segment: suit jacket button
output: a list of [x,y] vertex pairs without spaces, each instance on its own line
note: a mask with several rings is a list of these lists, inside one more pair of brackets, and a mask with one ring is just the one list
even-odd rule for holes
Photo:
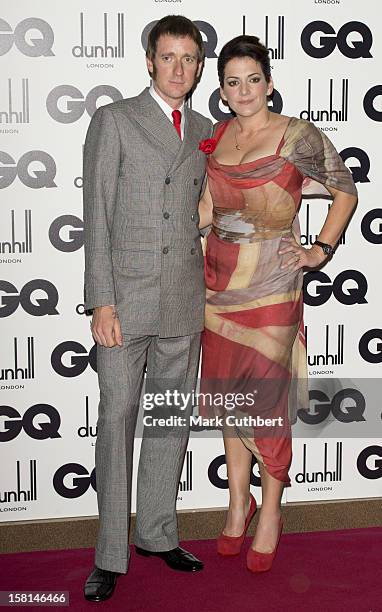
[[190,251],[193,256],[196,252],[196,249],[195,248],[191,248],[191,251]]
[[169,250],[169,249],[167,246],[163,248],[162,251],[163,254],[168,254]]
[[163,213],[164,220],[165,219],[169,219],[170,215],[167,211]]
[[198,183],[198,179],[196,178],[195,177],[194,182],[193,180],[195,187]]
[[170,177],[166,177],[165,182],[166,185],[170,184],[171,180]]

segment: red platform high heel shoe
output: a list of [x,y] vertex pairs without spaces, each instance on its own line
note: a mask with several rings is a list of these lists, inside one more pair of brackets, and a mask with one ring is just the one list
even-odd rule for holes
[[217,540],[217,551],[220,555],[227,556],[233,556],[239,554],[250,522],[254,515],[257,509],[256,499],[250,493],[250,505],[248,513],[246,519],[243,532],[240,536],[234,537],[226,535],[222,533]]
[[279,527],[278,536],[277,540],[276,545],[273,551],[269,553],[263,553],[256,551],[251,548],[248,550],[247,557],[247,567],[250,571],[255,573],[260,572],[264,572],[270,570],[272,566],[277,550],[281,535],[283,527],[283,522],[281,517],[279,523]]

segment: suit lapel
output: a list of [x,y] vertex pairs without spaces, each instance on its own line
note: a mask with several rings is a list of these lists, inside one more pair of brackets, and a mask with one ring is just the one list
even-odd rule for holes
[[198,150],[200,138],[200,127],[191,110],[186,106],[184,107],[185,117],[185,122],[184,139],[180,141],[179,136],[162,110],[149,92],[149,88],[146,88],[140,95],[135,98],[135,103],[131,105],[129,111],[133,114],[135,119],[141,126],[145,130],[157,140],[162,145],[164,165],[168,171],[169,174],[177,169],[191,153]]
[[171,167],[168,173],[174,172],[185,160],[193,152],[198,150],[200,139],[200,133],[198,124],[189,108],[185,105],[184,109],[185,115],[185,124],[184,137]]
[[178,153],[181,146],[180,140],[176,131],[171,125],[170,121],[157,103],[150,94],[147,87],[136,99],[136,105],[131,109],[135,119],[141,126],[144,129],[159,141],[167,153],[169,158],[169,164]]

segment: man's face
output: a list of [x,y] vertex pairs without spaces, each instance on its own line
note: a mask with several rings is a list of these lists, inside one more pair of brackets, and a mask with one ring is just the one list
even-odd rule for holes
[[202,63],[198,61],[198,48],[195,42],[189,37],[176,37],[169,35],[161,35],[158,40],[156,54],[153,60],[146,58],[147,66],[149,71],[152,75],[155,89],[162,98],[173,108],[178,108],[182,103],[186,95],[192,88],[196,79],[199,75],[202,67]]

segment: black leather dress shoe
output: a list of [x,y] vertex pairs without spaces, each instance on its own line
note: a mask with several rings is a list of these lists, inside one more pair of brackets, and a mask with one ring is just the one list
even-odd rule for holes
[[148,557],[151,556],[155,556],[163,559],[168,566],[174,570],[190,572],[195,572],[203,569],[204,564],[193,555],[180,547],[177,547],[169,551],[165,551],[161,552],[151,551],[135,546],[137,554]]
[[96,565],[84,584],[84,596],[87,600],[96,602],[103,601],[111,597],[115,588],[117,573],[111,571],[100,569]]

